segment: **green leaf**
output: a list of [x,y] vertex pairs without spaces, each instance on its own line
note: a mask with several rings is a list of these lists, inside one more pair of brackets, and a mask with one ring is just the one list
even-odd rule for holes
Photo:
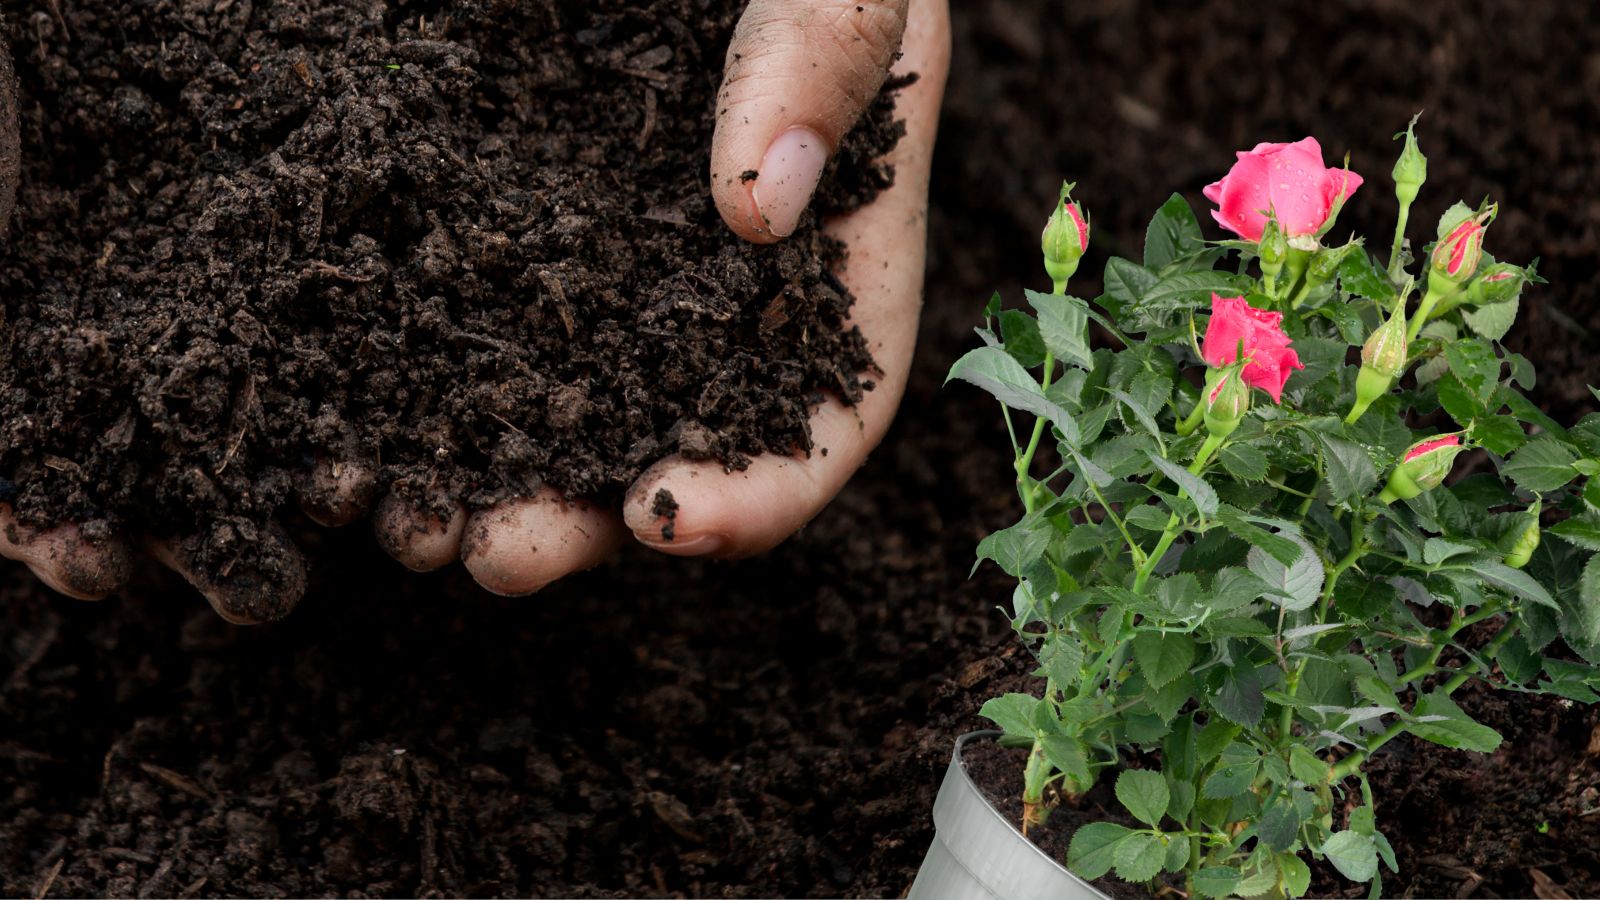
[[1474,425],[1472,437],[1474,441],[1497,455],[1506,456],[1524,445],[1528,436],[1514,417],[1500,416],[1480,418]]
[[1453,372],[1447,372],[1438,382],[1437,394],[1441,405],[1460,426],[1465,427],[1471,424],[1488,413],[1487,406],[1476,397],[1468,387],[1464,386]]
[[1119,877],[1130,882],[1144,882],[1153,879],[1163,868],[1167,849],[1155,834],[1134,833],[1121,841],[1116,848],[1116,869]]
[[1008,735],[1030,738],[1034,737],[1035,731],[1032,723],[1036,707],[1044,701],[1030,694],[1016,693],[1009,693],[989,700],[979,710],[979,715],[993,722]]
[[1262,550],[1274,559],[1285,565],[1291,565],[1299,560],[1303,552],[1303,545],[1283,534],[1271,533],[1253,523],[1250,517],[1234,507],[1223,505],[1218,510],[1217,517],[1229,533],[1251,545]]
[[1512,682],[1525,685],[1537,677],[1542,668],[1542,657],[1531,648],[1520,634],[1512,637],[1501,647],[1495,657],[1502,671]]
[[1370,836],[1351,831],[1342,831],[1331,836],[1323,845],[1322,852],[1340,873],[1352,881],[1369,882],[1378,872],[1378,863],[1376,847]]
[[1223,799],[1241,795],[1250,787],[1260,770],[1260,758],[1254,749],[1235,743],[1228,746],[1202,787],[1202,796],[1209,799]]
[[1280,797],[1272,802],[1263,813],[1258,824],[1258,836],[1272,849],[1281,851],[1289,849],[1296,841],[1298,831],[1302,821],[1294,804],[1287,799]]
[[1161,433],[1160,427],[1153,415],[1151,410],[1147,409],[1141,401],[1128,393],[1116,388],[1102,388],[1106,394],[1115,398],[1129,411],[1133,413],[1137,422],[1151,435],[1159,440]]
[[1081,827],[1073,834],[1068,851],[1068,866],[1081,877],[1092,880],[1102,877],[1108,873],[1117,862],[1117,847],[1127,838],[1136,833],[1124,826],[1108,822],[1096,822]]
[[1195,653],[1194,641],[1189,635],[1180,633],[1148,632],[1137,634],[1133,642],[1133,653],[1149,685],[1154,688],[1160,688],[1186,672],[1193,661]]
[[1452,748],[1491,753],[1500,745],[1502,739],[1498,732],[1473,720],[1446,695],[1436,691],[1420,696],[1413,710],[1413,715],[1433,720],[1407,723],[1407,729],[1420,738]]
[[1085,750],[1081,742],[1074,738],[1063,735],[1045,735],[1041,741],[1046,761],[1052,766],[1080,784],[1086,785],[1093,782],[1094,776],[1088,764]]
[[1445,353],[1451,372],[1472,395],[1480,406],[1486,404],[1498,386],[1501,364],[1492,347],[1479,340],[1464,340],[1447,343]]
[[1290,769],[1295,778],[1311,786],[1316,787],[1328,783],[1331,773],[1331,768],[1327,762],[1319,758],[1306,746],[1297,743],[1291,745],[1289,756]]
[[1159,828],[1161,820],[1165,816],[1170,798],[1168,786],[1162,774],[1153,770],[1126,769],[1120,775],[1115,786],[1115,792],[1119,801],[1137,819],[1154,828]]
[[1600,551],[1600,515],[1593,513],[1587,513],[1559,523],[1547,531],[1576,546],[1593,551]]
[[1261,598],[1268,587],[1257,577],[1248,571],[1233,567],[1228,567],[1217,571],[1211,584],[1211,596],[1205,605],[1215,613],[1219,613],[1231,611]]
[[1252,727],[1259,722],[1264,711],[1263,670],[1249,668],[1247,664],[1240,664],[1234,668],[1224,670],[1221,683],[1210,700],[1213,708],[1226,719],[1241,726]]
[[1438,222],[1436,238],[1442,238],[1448,234],[1457,226],[1474,214],[1473,209],[1462,202],[1458,201],[1446,210]]
[[1341,502],[1369,495],[1377,485],[1378,472],[1370,456],[1360,445],[1345,439],[1317,432],[1317,437],[1324,450],[1325,476],[1327,485],[1334,500]]
[[[1179,833],[1175,835],[1164,835],[1163,839],[1166,843],[1166,853],[1163,867],[1165,871],[1177,873],[1184,870],[1189,862],[1190,850],[1188,838]],[[1188,788],[1192,795],[1193,787],[1187,783],[1183,783],[1183,787]],[[1175,815],[1175,820],[1183,818]]]
[[1511,300],[1465,309],[1462,315],[1468,327],[1477,334],[1487,339],[1497,341],[1503,339],[1515,322],[1519,312],[1520,302],[1518,297]]
[[1160,280],[1156,273],[1132,261],[1118,257],[1114,257],[1107,262],[1104,274],[1105,291],[1098,304],[1116,313],[1123,308],[1133,308],[1142,303],[1144,296]]
[[1074,637],[1058,632],[1047,639],[1040,653],[1041,673],[1054,681],[1059,688],[1069,688],[1078,678],[1084,655],[1082,646]]
[[1565,443],[1549,437],[1539,437],[1529,442],[1500,468],[1502,475],[1515,481],[1521,488],[1533,492],[1547,492],[1563,487],[1579,474],[1573,466],[1578,457]]
[[1378,302],[1387,309],[1397,295],[1396,289],[1383,270],[1365,250],[1361,249],[1350,253],[1342,261],[1339,272],[1340,283],[1346,291]]
[[1092,370],[1094,365],[1087,337],[1087,303],[1079,298],[1053,294],[1046,294],[1028,290],[1025,296],[1038,315],[1038,328],[1044,344],[1061,362],[1074,364],[1086,370]]
[[1065,442],[1075,446],[1079,440],[1079,431],[1069,412],[1046,398],[1038,383],[1010,354],[998,347],[982,347],[970,351],[952,366],[947,380],[957,379],[966,381],[990,393],[1006,406],[1032,413],[1048,420],[1060,430]]
[[1005,350],[1025,368],[1030,368],[1041,365],[1044,359],[1046,349],[1040,334],[1038,324],[1034,318],[1019,310],[1002,310],[998,315]]
[[1160,208],[1147,228],[1144,250],[1144,265],[1149,269],[1158,270],[1178,259],[1203,249],[1204,244],[1201,230],[1193,210],[1181,194],[1174,193]]
[[1284,886],[1286,894],[1290,897],[1300,897],[1308,891],[1311,881],[1311,872],[1308,865],[1295,854],[1288,852],[1277,853],[1275,858]]
[[1266,456],[1252,445],[1245,443],[1230,443],[1223,447],[1218,456],[1220,463],[1228,473],[1238,480],[1249,482],[1258,482],[1266,478],[1269,466]]
[[1211,516],[1217,512],[1219,500],[1215,490],[1198,476],[1154,453],[1148,455],[1153,464],[1165,475],[1181,487],[1195,504],[1197,509],[1202,516]]
[[1574,602],[1563,603],[1562,634],[1570,643],[1589,645],[1600,644],[1600,555],[1590,557],[1580,580],[1578,599]]
[[1209,306],[1212,294],[1235,296],[1249,291],[1253,284],[1252,279],[1226,272],[1213,270],[1175,274],[1162,278],[1145,292],[1143,299],[1138,305],[1138,310],[1145,314],[1203,308]]
[[1195,891],[1203,896],[1220,900],[1233,896],[1240,881],[1240,873],[1236,868],[1228,866],[1208,866],[1196,871],[1191,881]]
[[1556,601],[1545,588],[1528,573],[1488,559],[1478,558],[1471,561],[1469,569],[1480,579],[1525,600],[1554,609],[1558,607]]
[[993,561],[1010,576],[1019,577],[1029,565],[1042,558],[1056,530],[1048,519],[1032,513],[1014,525],[986,536],[977,547],[977,558],[979,562],[986,559]]
[[1247,567],[1269,587],[1267,598],[1278,605],[1295,612],[1308,609],[1318,601],[1325,581],[1325,571],[1322,561],[1310,544],[1296,534],[1288,537],[1300,547],[1300,557],[1291,565],[1285,565],[1257,547],[1252,549],[1247,557]]

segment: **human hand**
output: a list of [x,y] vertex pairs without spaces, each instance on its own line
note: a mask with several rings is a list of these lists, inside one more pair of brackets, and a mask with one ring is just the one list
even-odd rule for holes
[[[812,417],[813,442],[827,455],[756,458],[745,472],[725,473],[719,463],[668,458],[648,470],[629,491],[621,514],[547,492],[470,515],[459,506],[447,517],[421,514],[395,494],[378,502],[373,518],[378,541],[395,558],[415,571],[435,570],[459,558],[485,589],[508,595],[525,594],[604,560],[629,537],[674,555],[736,557],[767,550],[800,528],[838,492],[887,430],[903,391],[914,345],[922,291],[928,175],[949,55],[947,0],[752,0],[730,48],[713,149],[713,197],[731,228],[745,239],[768,244],[792,233],[827,158],[894,68],[921,76],[897,98],[908,132],[888,159],[896,168],[896,184],[870,205],[828,224],[829,232],[849,245],[850,258],[838,275],[856,298],[852,323],[861,329],[882,371],[875,388],[854,408],[830,398]],[[131,570],[132,544],[121,538],[89,540],[72,524],[43,533],[20,526],[0,495],[0,554],[25,563],[48,585],[71,596],[93,600],[117,590]],[[261,536],[277,574],[264,582],[259,573],[216,574],[199,564],[205,537],[147,542],[146,549],[196,586],[225,618],[240,623],[271,619],[295,605],[304,586],[304,563],[281,529],[274,527]],[[370,469],[323,461],[301,484],[302,506],[310,518],[324,525],[344,525],[363,516],[376,485]],[[659,490],[671,491],[679,504],[670,541],[652,503]],[[750,184],[737,176],[751,168],[765,173]]]

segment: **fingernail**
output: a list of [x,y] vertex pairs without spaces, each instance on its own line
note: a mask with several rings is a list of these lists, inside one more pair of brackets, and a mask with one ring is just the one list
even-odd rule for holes
[[727,546],[727,539],[718,534],[707,534],[688,539],[663,540],[658,537],[650,539],[639,536],[640,542],[653,549],[673,555],[684,556],[710,556],[718,554]]
[[793,233],[814,192],[828,158],[828,147],[820,135],[806,127],[795,127],[779,135],[768,149],[752,191],[755,205],[772,233],[780,237],[787,237]]

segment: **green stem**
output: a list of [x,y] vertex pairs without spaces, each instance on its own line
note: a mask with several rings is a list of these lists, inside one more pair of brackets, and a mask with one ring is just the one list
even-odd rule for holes
[[1460,286],[1449,283],[1440,278],[1430,276],[1427,290],[1407,328],[1407,341],[1408,345],[1414,341],[1428,320],[1433,316],[1436,306],[1442,301],[1455,296],[1461,292]]
[[[1036,492],[1036,484],[1029,475],[1032,463],[1047,424],[1046,419],[1042,416],[1037,418],[1027,447],[1021,456],[1016,460],[1017,486],[1027,512],[1033,512],[1037,501]],[[1041,387],[1043,391],[1047,391],[1052,381],[1055,362],[1052,354],[1047,351],[1043,362],[1044,370]]]
[[[1180,530],[1180,517],[1173,511],[1154,550],[1147,556],[1143,565],[1139,567],[1132,589],[1136,593],[1142,593],[1154,569],[1176,539]],[[1224,439],[1212,435],[1208,435],[1187,471],[1198,476],[1212,454],[1222,445]],[[1180,487],[1179,496],[1184,496],[1184,492]]]
[[1388,271],[1391,281],[1399,283],[1403,274],[1401,252],[1410,212],[1411,203],[1401,203],[1393,240]]
[[[1451,639],[1464,628],[1502,612],[1498,605],[1491,604],[1457,622],[1443,634],[1444,639],[1436,643],[1427,661],[1401,676],[1402,683],[1424,678],[1436,671],[1438,659]],[[1370,740],[1363,750],[1350,754],[1333,767],[1331,781],[1337,782],[1353,774],[1366,759],[1383,746],[1406,730],[1407,724],[1400,720]],[[1435,689],[1447,697],[1478,673],[1469,670],[1459,672]],[[1493,657],[1512,635],[1515,629],[1508,623],[1483,650],[1484,656]]]
[[1185,437],[1193,433],[1204,420],[1205,406],[1203,391],[1201,396],[1197,397],[1194,408],[1187,417],[1175,426],[1176,433],[1181,437]]

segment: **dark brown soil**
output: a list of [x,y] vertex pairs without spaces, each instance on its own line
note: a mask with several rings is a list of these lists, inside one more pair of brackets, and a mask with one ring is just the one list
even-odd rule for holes
[[[721,222],[704,189],[718,72],[741,2],[446,2],[148,3],[84,0],[31,15],[32,3],[3,3],[22,80],[24,187],[0,285],[0,473],[17,483],[16,510],[31,525],[84,520],[95,534],[116,530],[204,534],[202,566],[243,568],[255,563],[252,537],[292,500],[296,483],[317,456],[366,465],[419,502],[486,505],[548,486],[611,504],[647,465],[676,451],[742,468],[750,454],[809,449],[808,412],[828,392],[859,400],[872,361],[858,333],[840,331],[851,298],[827,270],[843,253],[808,220],[795,239],[768,249],[742,243]],[[824,211],[867,201],[889,176],[872,162],[897,136],[886,101],[857,133],[845,173],[822,190]]]
[[[965,580],[975,542],[1016,515],[998,413],[977,391],[938,387],[992,288],[1033,279],[1040,216],[1067,175],[1096,217],[1090,274],[1108,252],[1135,254],[1147,218],[1175,184],[1194,197],[1241,145],[1317,133],[1335,154],[1348,143],[1369,182],[1345,221],[1375,233],[1386,223],[1390,134],[1421,106],[1434,180],[1423,195],[1431,210],[1491,192],[1506,203],[1492,249],[1511,260],[1540,255],[1555,284],[1530,293],[1512,346],[1538,360],[1546,404],[1563,419],[1595,405],[1581,385],[1596,378],[1575,324],[1600,333],[1595,147],[1600,31],[1581,4],[1361,2],[1297,7],[1304,22],[1260,3],[998,1],[956,4],[957,57],[935,180],[930,290],[917,366],[900,420],[866,470],[802,535],[764,558],[732,565],[686,564],[631,550],[616,564],[519,603],[487,599],[460,573],[414,579],[380,556],[362,532],[311,533],[311,598],[288,623],[250,631],[226,627],[182,586],[151,571],[127,598],[87,607],[47,597],[15,567],[0,573],[0,893],[31,896],[57,871],[50,895],[392,893],[898,896],[909,884],[931,836],[930,807],[955,735],[984,725],[974,712],[988,695],[1028,686],[998,606],[1010,593],[991,569]],[[1467,694],[1471,712],[1514,737],[1500,754],[1481,760],[1397,741],[1374,762],[1388,830],[1405,870],[1384,882],[1391,895],[1530,896],[1537,870],[1576,897],[1600,895],[1595,761],[1583,750],[1600,717],[1557,701]],[[37,26],[15,3],[20,59],[54,21],[45,3]]]

